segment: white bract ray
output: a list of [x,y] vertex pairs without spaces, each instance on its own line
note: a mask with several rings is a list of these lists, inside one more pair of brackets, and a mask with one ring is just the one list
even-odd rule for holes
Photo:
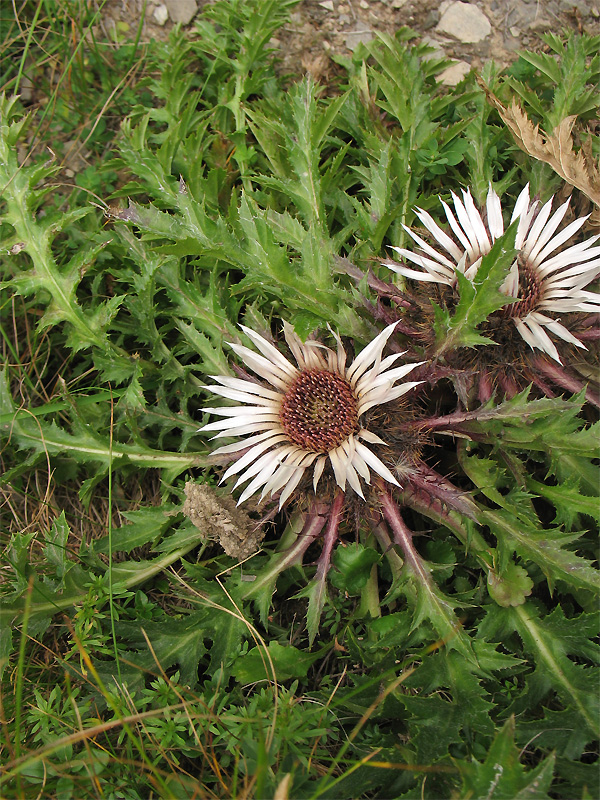
[[385,443],[378,437],[364,428],[362,417],[367,410],[398,398],[420,383],[416,381],[397,383],[419,364],[394,366],[403,353],[381,358],[384,348],[396,325],[390,325],[381,333],[347,366],[347,356],[339,336],[335,335],[337,346],[335,351],[315,341],[302,342],[289,325],[284,324],[284,335],[296,366],[267,340],[244,326],[240,326],[259,352],[235,343],[230,345],[247,367],[270,385],[227,376],[211,376],[216,383],[206,388],[216,395],[241,404],[207,408],[203,411],[223,418],[203,426],[199,431],[216,433],[215,437],[240,437],[239,441],[219,448],[213,454],[227,454],[236,459],[223,475],[222,482],[237,474],[236,488],[247,484],[240,497],[239,504],[260,491],[260,499],[278,494],[280,508],[289,498],[307,471],[311,470],[315,492],[328,461],[336,482],[343,492],[348,486],[362,498],[361,480],[370,485],[371,471],[390,483],[398,485],[396,478],[368,445]]
[[[600,246],[593,246],[600,239],[598,235],[561,250],[562,246],[581,229],[588,217],[583,217],[558,230],[568,208],[569,200],[552,213],[553,197],[540,208],[538,201],[531,203],[528,184],[518,196],[510,221],[519,220],[515,244],[519,253],[501,289],[509,298],[517,298],[519,302],[508,304],[500,313],[512,320],[524,341],[533,349],[539,349],[560,363],[559,353],[548,333],[580,348],[587,349],[558,319],[546,313],[600,312],[600,294],[583,289],[600,274]],[[457,271],[472,280],[477,272],[483,256],[489,252],[495,240],[505,232],[500,199],[491,186],[486,201],[485,218],[476,208],[469,190],[463,191],[463,200],[452,193],[454,211],[442,201],[451,232],[445,232],[425,210],[415,209],[418,218],[444,252],[437,250],[406,226],[405,230],[419,246],[421,253],[398,247],[392,248],[412,265],[386,261],[382,263],[408,279],[455,286]]]

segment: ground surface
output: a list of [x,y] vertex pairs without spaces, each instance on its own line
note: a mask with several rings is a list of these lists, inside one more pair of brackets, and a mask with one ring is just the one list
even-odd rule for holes
[[[479,0],[472,2],[429,0],[302,0],[292,12],[290,22],[272,44],[280,50],[284,70],[296,74],[310,71],[317,80],[326,80],[335,55],[348,55],[360,42],[373,38],[377,31],[393,33],[402,26],[410,26],[427,42],[457,62],[443,77],[448,84],[457,83],[471,67],[478,69],[491,57],[503,67],[514,60],[516,51],[522,48],[535,49],[543,32],[573,29],[591,34],[600,33],[600,2],[592,0]],[[166,37],[176,20],[193,30],[193,19],[211,0],[148,0],[142,40]],[[144,0],[109,0],[103,11],[102,25],[108,29],[118,25],[122,36],[129,29],[134,35],[144,6]]]

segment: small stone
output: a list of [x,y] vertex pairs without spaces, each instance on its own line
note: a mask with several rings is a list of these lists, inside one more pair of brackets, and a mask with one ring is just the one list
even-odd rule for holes
[[323,0],[323,2],[320,2],[319,5],[326,10],[332,12],[334,11],[334,4],[333,0]]
[[421,57],[424,61],[430,60],[444,58],[446,54],[440,44],[440,42],[430,36],[426,35],[422,38],[421,42],[429,47],[433,48],[432,51],[425,54]]
[[154,10],[153,15],[154,20],[156,24],[162,27],[165,25],[169,17],[169,12],[165,4],[157,6]]
[[361,27],[349,32],[346,36],[345,44],[348,49],[354,51],[358,46],[361,43],[365,44],[371,41],[374,37],[373,31],[370,29]]
[[409,0],[392,0],[391,4],[390,4],[392,9],[399,9],[403,7],[408,1]]
[[19,86],[19,95],[22,103],[26,103],[31,101],[33,97],[33,89],[34,85],[32,80],[27,74],[23,74]]
[[461,1],[450,4],[443,13],[436,29],[439,33],[444,33],[464,43],[474,43],[484,40],[491,32],[491,25],[488,19],[478,7]]
[[575,10],[583,16],[585,16],[590,13],[589,0],[560,0],[559,6],[560,10],[567,13],[571,13]]
[[166,5],[171,19],[174,23],[181,23],[183,26],[189,24],[198,11],[196,0],[165,0]]
[[367,10],[370,8],[370,4],[366,1],[368,0],[361,0],[360,4],[359,4],[361,9],[366,10]]
[[538,17],[531,22],[528,26],[529,30],[534,31],[540,32],[544,32],[552,28],[552,23],[547,18],[543,17]]
[[462,61],[458,61],[441,73],[438,77],[438,81],[448,86],[455,86],[462,81],[471,70],[471,66],[466,62]]
[[74,139],[64,142],[64,156],[62,162],[63,166],[68,177],[73,177],[74,174],[84,171],[88,165],[88,160],[90,156],[90,152],[81,145],[79,141]]
[[512,37],[517,38],[520,36],[520,31],[518,27],[514,26],[513,25],[510,29],[510,33]]
[[438,9],[432,9],[425,17],[422,23],[422,28],[426,31],[431,29],[436,26],[439,21],[440,17]]

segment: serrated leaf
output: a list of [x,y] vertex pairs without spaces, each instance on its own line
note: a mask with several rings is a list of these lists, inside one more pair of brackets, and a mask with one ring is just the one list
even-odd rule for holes
[[484,762],[480,763],[474,759],[470,762],[455,761],[461,773],[463,781],[462,796],[480,800],[521,800],[546,798],[554,775],[554,755],[550,756],[528,773],[519,762],[520,752],[514,742],[515,720],[511,717],[496,736]]
[[71,433],[60,428],[53,422],[49,424],[43,420],[32,418],[27,412],[15,410],[6,383],[5,371],[0,371],[0,399],[5,400],[5,408],[13,408],[12,420],[3,425],[5,435],[9,434],[20,447],[46,456],[51,455],[66,454],[77,462],[85,464],[90,462],[99,464],[104,469],[114,468],[119,462],[135,464],[139,467],[152,467],[165,469],[165,474],[178,474],[191,466],[205,463],[205,456],[198,453],[184,454],[172,453],[152,449],[143,445],[117,443],[85,429],[75,421],[74,426],[75,432]]
[[[487,677],[488,673],[464,658],[459,652],[442,649],[424,656],[422,664],[406,682],[406,687],[417,691],[401,695],[398,699],[415,718],[411,720],[413,731],[413,742],[417,750],[417,756],[421,763],[426,763],[446,757],[451,744],[461,742],[466,728],[472,736],[476,733],[489,739],[493,732],[493,723],[490,715],[494,706],[481,680],[482,676]],[[478,647],[477,652],[490,667],[490,662],[502,661],[502,654],[494,652],[494,646]],[[514,666],[514,660],[509,658],[509,663],[502,663],[501,670]],[[436,723],[439,727],[439,735],[436,731]]]
[[[600,707],[596,693],[590,691],[590,686],[596,684],[600,676],[597,668],[581,663],[582,660],[600,663],[599,647],[590,639],[596,636],[599,623],[598,613],[583,614],[567,619],[559,606],[544,618],[529,600],[517,608],[496,608],[489,611],[484,621],[480,624],[478,634],[480,638],[505,640],[515,631],[519,636],[532,668],[526,679],[526,690],[514,703],[514,710],[518,713],[529,707],[536,708],[555,692],[565,709],[570,709],[577,715],[589,741],[597,737],[599,732]],[[573,656],[578,656],[578,664],[572,660]]]
[[518,146],[531,156],[550,165],[553,170],[568,183],[577,188],[590,198],[596,205],[600,205],[600,167],[598,161],[594,159],[590,148],[589,153],[584,146],[575,152],[572,130],[578,115],[574,114],[564,117],[549,134],[540,130],[538,125],[532,122],[517,101],[513,98],[510,108],[503,105],[484,83],[480,82],[490,103],[495,107],[510,130]]
[[468,279],[457,269],[456,274],[460,298],[452,315],[444,309],[434,306],[435,314],[434,328],[438,355],[457,347],[471,347],[483,344],[494,344],[491,340],[480,333],[477,328],[493,312],[509,304],[512,300],[498,290],[507,276],[516,256],[514,244],[518,221],[514,221],[502,236],[495,241],[489,253],[483,256],[481,263],[472,281]]
[[346,546],[337,548],[332,559],[332,569],[329,574],[329,580],[332,585],[351,596],[355,596],[359,594],[366,584],[370,576],[372,565],[380,561],[380,555],[373,549],[358,543],[354,543]]
[[125,622],[118,623],[117,632],[133,645],[137,645],[141,654],[128,653],[128,659],[144,669],[155,671],[157,667],[156,661],[145,646],[144,633],[148,637],[160,669],[167,670],[176,663],[181,671],[181,682],[192,687],[196,685],[198,677],[198,664],[207,652],[205,640],[212,633],[208,621],[208,613],[205,608],[188,614],[180,619],[171,618],[162,622],[145,621],[140,624]]
[[541,568],[552,588],[556,580],[562,580],[571,586],[596,591],[600,588],[600,573],[592,567],[591,563],[565,547],[578,539],[578,534],[566,533],[557,529],[545,530],[535,527],[521,517],[517,517],[507,509],[492,510],[482,510],[482,522],[486,523],[497,537],[510,545],[522,558],[531,560]]
[[[178,510],[177,506],[170,504],[157,507],[140,508],[136,511],[122,512],[121,514],[129,524],[125,524],[113,531],[111,539],[112,545],[112,553],[121,552],[129,553],[135,548],[148,544],[154,543],[170,523],[172,515]],[[108,553],[109,539],[107,535],[93,542],[93,550],[97,553]]]
[[322,650],[312,653],[306,653],[291,645],[282,645],[276,641],[271,641],[268,646],[266,654],[263,647],[256,647],[252,649],[236,662],[233,671],[234,676],[242,685],[266,680],[276,680],[280,682],[297,678],[305,678],[311,665],[318,659],[322,657]]
[[259,611],[261,621],[266,625],[272,596],[279,576],[285,569],[301,563],[304,554],[309,544],[320,532],[325,522],[324,517],[316,522],[314,529],[307,535],[301,535],[304,529],[305,521],[303,514],[296,514],[290,520],[279,542],[277,550],[271,554],[267,563],[258,573],[251,582],[245,582],[238,588],[243,597],[252,599]]
[[[413,614],[412,629],[414,630],[426,620],[430,622],[434,629],[440,637],[445,647],[459,651],[467,659],[476,664],[476,659],[470,639],[465,633],[455,613],[456,604],[442,592],[435,582],[429,579],[425,581],[419,573],[409,571],[407,577],[408,585],[399,588],[413,601]],[[431,568],[422,561],[421,567],[429,573]]]
[[574,476],[564,483],[555,486],[538,482],[528,475],[526,479],[528,488],[549,501],[554,507],[556,511],[555,524],[563,525],[570,530],[576,525],[580,515],[585,515],[596,521],[598,514],[598,498],[585,495],[580,491],[580,479]]
[[294,597],[295,599],[308,598],[308,605],[306,617],[310,644],[312,645],[318,633],[320,621],[324,607],[328,599],[327,581],[326,583],[327,574],[326,571],[321,571],[317,576],[298,592]]
[[13,633],[14,627],[11,619],[4,615],[0,615],[0,679],[2,677],[4,670],[8,664],[9,658],[13,651]]
[[61,581],[65,574],[73,564],[67,557],[67,543],[70,532],[68,524],[66,520],[64,511],[62,511],[59,517],[55,519],[48,534],[44,547],[44,556],[49,565],[53,568],[55,576]]
[[200,332],[192,325],[184,322],[178,319],[174,319],[174,324],[201,358],[198,367],[207,375],[226,375],[230,373],[231,369],[222,348],[218,348],[214,346],[207,336]]
[[579,760],[593,737],[587,726],[582,725],[580,715],[574,707],[559,710],[543,707],[543,716],[530,720],[523,719],[519,723],[517,730],[517,740],[523,747],[527,746],[530,742],[535,741],[536,747],[548,750],[555,750],[557,754],[574,761]]
[[[197,684],[199,662],[210,652],[209,670],[214,673],[222,669],[225,676],[229,675],[231,666],[240,650],[243,640],[248,635],[248,628],[236,611],[208,598],[206,606],[193,611],[178,619],[172,617],[159,622],[145,621],[140,625],[127,622],[119,623],[117,632],[137,647],[139,655],[129,654],[130,659],[144,669],[156,670],[156,663],[152,654],[148,651],[141,629],[146,634],[154,651],[154,655],[164,670],[177,663],[181,670],[181,681],[193,687]],[[212,642],[210,649],[206,646],[208,641]]]

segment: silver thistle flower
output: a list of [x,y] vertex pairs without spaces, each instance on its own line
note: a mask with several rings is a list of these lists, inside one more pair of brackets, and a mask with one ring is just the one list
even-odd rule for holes
[[218,431],[215,437],[232,436],[242,437],[238,442],[217,449],[214,454],[234,454],[247,451],[225,471],[222,481],[239,474],[234,489],[249,481],[237,503],[242,502],[262,489],[261,499],[280,492],[279,507],[283,506],[307,471],[311,469],[315,493],[326,462],[330,462],[337,485],[345,492],[347,484],[362,498],[361,478],[369,485],[372,471],[390,483],[399,485],[394,476],[367,444],[385,444],[380,438],[362,426],[361,417],[372,407],[398,399],[421,381],[395,384],[419,364],[413,363],[391,368],[403,353],[382,357],[383,350],[396,325],[387,326],[347,367],[347,355],[338,335],[336,352],[316,341],[302,342],[289,325],[284,324],[285,339],[296,361],[296,367],[265,339],[245,326],[240,326],[260,353],[238,344],[230,346],[248,367],[271,385],[227,376],[212,376],[218,385],[207,386],[212,393],[245,405],[204,408],[205,412],[226,418],[206,425],[200,431]]
[[[592,247],[600,237],[595,236],[556,253],[585,223],[587,216],[575,220],[558,233],[556,232],[568,209],[569,199],[551,215],[553,197],[539,209],[539,201],[530,203],[528,184],[518,196],[510,221],[519,220],[515,244],[519,253],[500,291],[519,301],[507,305],[501,312],[512,320],[523,340],[533,349],[539,349],[561,364],[560,355],[547,332],[580,348],[587,349],[585,345],[556,319],[543,313],[600,312],[600,294],[583,290],[600,272],[600,247]],[[505,232],[500,199],[491,186],[486,203],[486,222],[477,209],[469,191],[463,191],[463,201],[452,192],[454,211],[442,200],[444,210],[454,238],[440,228],[430,215],[420,208],[416,208],[418,218],[450,257],[437,250],[404,225],[405,230],[420,247],[423,254],[414,253],[408,249],[395,247],[396,252],[418,266],[420,270],[387,260],[384,264],[403,276],[416,280],[455,286],[457,271],[472,281],[484,255],[490,251],[494,241]]]

